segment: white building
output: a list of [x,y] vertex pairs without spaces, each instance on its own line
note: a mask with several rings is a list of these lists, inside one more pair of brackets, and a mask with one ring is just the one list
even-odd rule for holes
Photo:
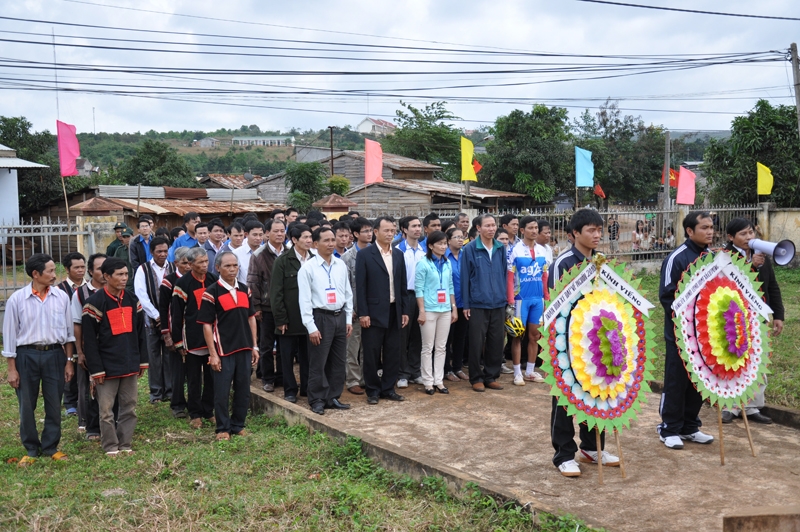
[[0,145],[0,192],[0,224],[7,225],[11,225],[19,223],[20,219],[19,214],[19,198],[17,169],[23,168],[48,168],[48,166],[20,159],[16,157],[16,151],[1,144]]
[[356,129],[359,133],[366,134],[370,134],[378,136],[385,136],[393,134],[397,126],[394,124],[385,120],[367,117],[359,123]]

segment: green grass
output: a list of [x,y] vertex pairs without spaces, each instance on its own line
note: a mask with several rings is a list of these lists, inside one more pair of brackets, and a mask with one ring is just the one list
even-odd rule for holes
[[[88,443],[77,433],[75,417],[64,419],[61,449],[71,457],[69,462],[56,463],[42,457],[25,471],[6,461],[24,455],[18,436],[17,402],[12,389],[5,382],[5,370],[0,370],[0,480],[0,529],[5,530],[205,530],[313,530],[338,531],[406,530],[421,531],[526,531],[571,532],[588,529],[571,517],[543,516],[537,528],[529,512],[513,504],[501,504],[470,486],[457,498],[447,494],[442,478],[428,477],[421,481],[383,470],[364,455],[356,438],[340,446],[321,433],[311,433],[303,426],[288,426],[283,419],[251,414],[248,419],[250,436],[216,444],[211,426],[191,431],[184,420],[173,420],[166,404],[150,405],[147,401],[146,379],[140,380],[139,419],[133,443],[136,455],[108,460],[97,443]],[[41,402],[36,417],[43,417]]]
[[[772,338],[772,346],[773,350],[766,392],[766,403],[800,409],[800,297],[800,269],[791,269],[775,267],[776,277],[782,293],[786,317],[782,334]],[[665,313],[658,300],[658,291],[659,277],[655,275],[643,275],[640,287],[649,301],[657,307],[651,311],[651,318],[655,326],[657,347],[654,363],[655,369],[653,377],[657,380],[663,380],[664,356],[663,323]]]

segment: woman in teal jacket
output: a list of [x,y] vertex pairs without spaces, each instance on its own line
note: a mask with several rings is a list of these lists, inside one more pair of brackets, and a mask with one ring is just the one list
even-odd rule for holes
[[445,256],[447,249],[447,237],[442,231],[434,231],[427,239],[427,256],[417,263],[415,277],[415,292],[419,309],[419,321],[422,340],[421,376],[427,395],[433,395],[437,389],[442,394],[450,393],[443,383],[446,346],[451,324],[457,321],[458,317],[453,285],[453,278],[450,262]]

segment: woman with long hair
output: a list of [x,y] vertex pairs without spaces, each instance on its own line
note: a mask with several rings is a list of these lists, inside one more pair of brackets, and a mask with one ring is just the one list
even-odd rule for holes
[[[451,324],[457,321],[458,316],[454,292],[451,264],[445,256],[448,247],[446,235],[440,231],[435,231],[427,237],[427,256],[417,263],[415,275],[415,292],[419,309],[419,321],[422,342],[421,375],[426,394],[432,395],[437,391],[444,394],[450,393],[443,383],[446,346]],[[433,357],[429,354],[433,351]]]
[[469,377],[463,372],[464,355],[466,351],[467,329],[467,321],[463,314],[463,306],[461,296],[460,271],[460,264],[461,250],[464,244],[464,234],[458,227],[452,227],[446,232],[448,247],[445,255],[449,262],[451,267],[456,307],[458,318],[451,326],[447,342],[445,365],[445,376],[449,381],[456,382],[460,380],[468,381]]

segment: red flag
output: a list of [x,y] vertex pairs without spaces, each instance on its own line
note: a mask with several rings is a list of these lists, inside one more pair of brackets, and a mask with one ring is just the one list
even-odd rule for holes
[[80,157],[79,143],[76,134],[76,127],[57,120],[57,143],[59,155],[59,160],[61,176],[73,176],[78,175],[76,164],[76,159]]
[[[678,185],[678,177],[679,175],[677,171],[671,168],[669,170],[669,186],[672,187],[677,187]],[[664,183],[664,175],[662,170],[662,186]]]
[[594,189],[594,194],[604,199],[607,197],[599,184],[595,184]]
[[482,168],[482,166],[476,158],[473,162],[473,167],[475,171],[476,175]]
[[695,197],[695,181],[696,175],[689,170],[681,166],[680,169],[678,182],[676,204],[694,205]]
[[383,182],[382,173],[383,169],[382,158],[382,148],[379,142],[365,139],[365,184]]

